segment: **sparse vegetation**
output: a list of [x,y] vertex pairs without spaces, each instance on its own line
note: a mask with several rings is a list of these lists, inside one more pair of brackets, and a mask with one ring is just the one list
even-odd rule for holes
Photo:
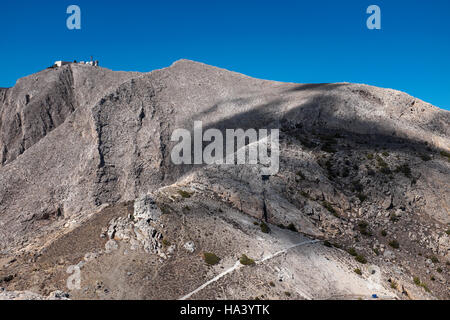
[[356,257],[358,255],[355,249],[353,248],[349,248],[347,251],[349,254]]
[[366,258],[363,255],[359,254],[355,256],[356,261],[357,261],[362,264],[366,264],[367,262]]
[[170,246],[171,245],[170,241],[166,240],[168,239],[163,239],[162,242],[164,246]]
[[372,234],[368,228],[368,223],[365,221],[360,221],[358,224],[358,229],[362,235],[368,236],[372,236]]
[[419,154],[419,157],[424,161],[430,161],[432,159],[429,155],[425,154]]
[[293,223],[290,223],[287,227],[287,229],[294,232],[298,232],[297,229]]
[[263,233],[270,233],[270,229],[266,223],[263,222],[260,224],[260,228]]
[[323,207],[327,209],[329,212],[335,216],[337,216],[337,213],[330,203],[326,201],[322,201],[324,202],[322,203]]
[[358,268],[354,270],[355,273],[359,275],[362,275],[362,271]]
[[296,171],[298,172],[296,173],[298,177],[300,177],[303,181],[305,178],[305,177],[303,173],[299,170],[300,171]]
[[219,263],[221,259],[216,255],[216,254],[208,252],[204,252],[204,261],[209,265],[215,265]]
[[367,198],[367,196],[362,193],[359,193],[357,196],[361,203],[363,203]]
[[389,246],[390,246],[395,249],[399,249],[400,245],[398,241],[394,239],[395,240],[393,240],[389,242]]
[[390,216],[390,221],[394,223],[399,221],[400,217],[395,214],[396,213],[391,213]]
[[401,173],[405,175],[405,177],[410,178],[412,177],[411,169],[410,169],[409,165],[405,163],[406,164],[404,164],[397,166],[395,170],[397,173]]
[[191,193],[187,192],[183,190],[178,190],[178,194],[179,194],[184,198],[189,198],[191,197]]
[[395,280],[391,280],[390,283],[390,287],[393,289],[397,289],[398,287],[398,285],[396,281]]
[[254,263],[256,262],[252,259],[248,257],[244,254],[243,253],[239,260],[242,265],[246,265],[247,266],[256,264]]
[[332,247],[332,244],[327,240],[325,240],[323,244],[324,244],[324,246],[328,247]]
[[439,263],[439,259],[435,256],[431,256],[433,257],[430,257],[430,259],[433,263],[437,264],[435,263]]
[[422,282],[421,281],[419,277],[414,277],[413,280],[416,285],[422,287],[426,292],[430,292],[430,291],[426,284]]
[[447,162],[448,160],[450,163],[450,153],[446,151],[440,151],[441,156],[443,156],[447,158]]

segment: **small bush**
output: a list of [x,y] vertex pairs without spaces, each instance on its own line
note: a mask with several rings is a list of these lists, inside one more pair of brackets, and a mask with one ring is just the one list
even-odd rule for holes
[[401,165],[396,167],[395,171],[398,173],[403,173],[407,178],[411,178],[412,177],[411,170],[408,164],[403,164]]
[[190,198],[191,196],[191,194],[183,190],[178,190],[178,193],[184,198]]
[[389,242],[389,246],[390,246],[395,249],[398,249],[400,246],[399,242],[397,240],[393,240]]
[[299,176],[303,181],[305,178],[305,177],[303,173],[299,170],[296,174],[298,175],[296,176]]
[[355,249],[353,248],[349,248],[347,251],[350,255],[355,256],[357,256],[357,253]]
[[362,271],[358,268],[354,270],[355,273],[359,275],[362,275]]
[[269,281],[269,285],[272,287],[275,287],[275,283],[271,281],[270,283]]
[[382,153],[383,157],[389,157],[389,153],[385,151]]
[[390,286],[392,289],[397,289],[398,285],[396,281],[392,280],[391,279]]
[[431,256],[433,257],[430,257],[430,259],[433,263],[437,264],[435,263],[439,263],[439,259],[435,256]]
[[442,273],[443,272],[442,268],[439,267],[435,270],[439,273]]
[[413,280],[416,285],[422,287],[426,292],[430,292],[430,291],[426,284],[422,282],[421,281],[419,277],[414,277]]
[[359,254],[355,257],[356,261],[357,261],[362,264],[366,264],[367,262],[366,258],[362,255]]
[[361,203],[363,203],[367,198],[367,196],[361,193],[360,192],[357,196]]
[[291,293],[289,292],[285,292],[285,295],[288,297],[292,296],[291,295]]
[[329,241],[325,240],[323,244],[324,244],[324,246],[328,247],[332,247],[332,245]]
[[387,236],[387,231],[386,230],[382,230],[381,233],[382,236],[385,237]]
[[263,222],[260,224],[260,228],[263,233],[270,233],[270,229],[266,223]]
[[446,157],[449,162],[450,160],[450,153],[445,151],[440,151],[440,154],[445,157]]
[[251,259],[244,254],[243,254],[240,259],[241,260],[239,260],[242,265],[254,265],[255,263],[256,262],[252,259]]
[[447,229],[446,232],[447,235],[450,235],[450,229]]
[[287,227],[287,229],[294,232],[298,232],[294,224],[292,223],[290,223]]
[[163,239],[162,243],[163,243],[164,246],[170,246],[171,245],[170,241],[166,240],[168,239]]
[[419,157],[424,161],[430,161],[432,159],[429,155],[425,154],[420,154]]
[[325,208],[331,213],[336,216],[337,214],[335,210],[329,202],[325,201],[322,204],[324,208]]
[[394,223],[398,221],[399,221],[400,217],[398,216],[394,213],[393,212],[390,216],[390,221]]
[[204,255],[204,260],[207,264],[211,265],[215,265],[219,263],[221,259],[218,256],[213,253],[206,252],[202,255]]
[[370,154],[367,154],[367,159],[372,160],[374,159],[374,155],[372,153],[368,153]]

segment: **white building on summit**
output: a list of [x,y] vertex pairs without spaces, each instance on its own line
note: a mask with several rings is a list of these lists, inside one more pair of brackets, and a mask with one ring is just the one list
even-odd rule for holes
[[64,65],[71,64],[71,62],[61,61],[56,61],[54,64],[55,66],[60,67]]
[[93,61],[85,62],[83,61],[79,62],[73,61],[75,62],[59,61],[55,61],[54,66],[59,67],[70,64],[75,63],[84,64],[93,66],[97,66],[99,65],[99,61],[97,60]]

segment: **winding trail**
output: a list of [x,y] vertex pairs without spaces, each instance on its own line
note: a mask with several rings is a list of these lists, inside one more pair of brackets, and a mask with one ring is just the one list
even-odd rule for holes
[[[205,283],[193,291],[177,300],[184,300],[189,299],[193,295],[207,287],[209,285],[217,281],[226,275],[244,266],[238,261],[237,261],[234,266],[217,275],[217,276],[210,280]],[[255,264],[260,264],[275,257],[287,252],[287,251],[300,246],[320,242],[320,240],[308,240],[303,242],[292,245],[265,257],[262,259],[255,262]]]

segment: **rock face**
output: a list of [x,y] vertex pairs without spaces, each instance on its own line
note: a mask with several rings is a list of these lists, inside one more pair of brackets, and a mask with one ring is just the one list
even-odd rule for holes
[[[46,70],[18,81],[14,88],[0,89],[0,253],[8,257],[19,253],[40,252],[63,236],[88,227],[87,221],[107,207],[130,202],[134,204],[133,214],[109,219],[104,235],[108,254],[121,254],[121,243],[164,259],[204,249],[200,240],[184,235],[186,224],[179,225],[182,237],[178,246],[165,244],[167,224],[160,221],[175,203],[192,198],[189,206],[177,208],[184,223],[194,223],[195,208],[208,198],[221,211],[234,210],[254,219],[263,219],[264,210],[268,224],[299,232],[317,239],[324,239],[343,248],[352,248],[381,265],[386,262],[402,264],[400,274],[423,277],[435,272],[431,290],[438,297],[443,297],[448,280],[449,239],[450,177],[450,113],[398,91],[348,83],[326,84],[292,84],[254,79],[240,74],[182,59],[167,68],[149,73],[117,72],[85,65],[71,65]],[[175,143],[170,141],[171,133],[178,128],[192,130],[194,121],[202,121],[204,130],[215,127],[225,133],[226,129],[275,128],[280,130],[280,172],[263,182],[255,166],[249,165],[174,165],[169,157]],[[432,255],[441,262],[440,272],[426,267],[425,258]],[[413,262],[420,253],[424,264]],[[300,297],[320,297],[310,292]],[[205,222],[204,228],[215,228]],[[194,240],[195,246],[184,245]],[[394,240],[401,245],[396,249]],[[81,258],[88,252],[80,252]]]

